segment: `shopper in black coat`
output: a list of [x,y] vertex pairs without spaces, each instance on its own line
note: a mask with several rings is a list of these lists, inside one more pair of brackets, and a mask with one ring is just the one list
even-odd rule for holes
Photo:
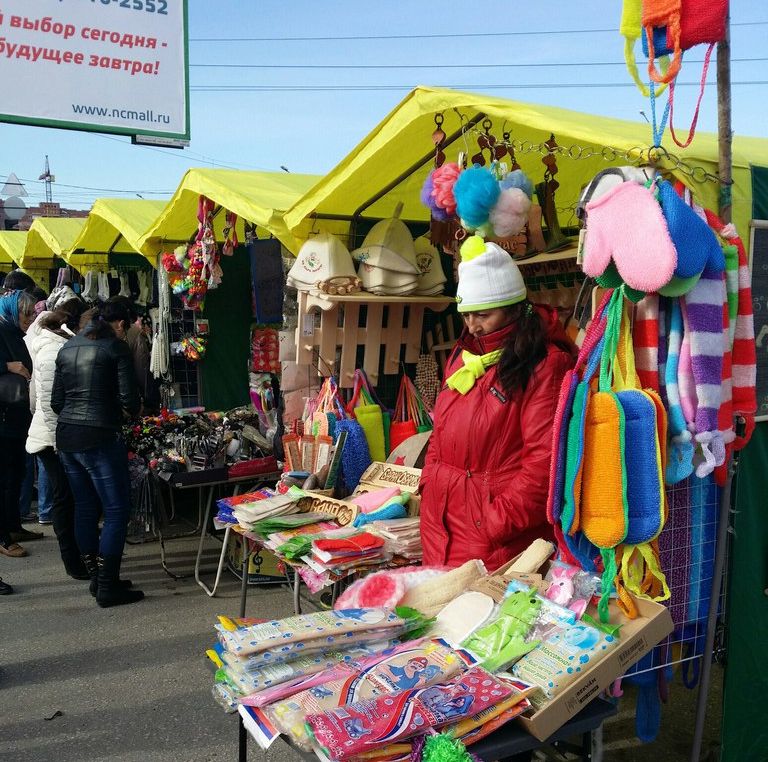
[[22,529],[19,511],[19,497],[25,474],[25,443],[31,420],[28,385],[33,366],[23,336],[35,318],[35,298],[27,292],[13,291],[0,297],[0,554],[11,557],[22,557],[28,554],[17,542],[21,539],[35,539],[39,536]]
[[[56,439],[57,449],[75,498],[75,536],[86,567],[91,577],[98,604],[103,607],[132,603],[144,597],[141,591],[127,589],[130,583],[118,579],[130,511],[130,488],[126,447],[120,434],[126,416],[136,416],[140,410],[140,402],[134,374],[131,354],[125,339],[131,316],[125,305],[109,301],[97,310],[82,333],[65,344],[58,352],[50,407],[58,416]],[[104,523],[100,534],[98,522],[103,513]]]

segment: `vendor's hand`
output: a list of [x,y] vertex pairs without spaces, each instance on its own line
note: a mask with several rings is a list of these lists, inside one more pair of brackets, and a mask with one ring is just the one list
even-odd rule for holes
[[29,372],[22,362],[18,361],[14,361],[12,362],[7,362],[6,364],[8,372],[15,373],[21,376],[29,381],[31,377]]

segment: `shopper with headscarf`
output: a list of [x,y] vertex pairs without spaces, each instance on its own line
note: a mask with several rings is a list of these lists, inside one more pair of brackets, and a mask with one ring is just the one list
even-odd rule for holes
[[19,511],[19,502],[21,486],[24,479],[26,454],[24,446],[31,419],[29,399],[29,383],[32,371],[32,363],[23,337],[35,317],[35,299],[31,294],[21,291],[13,291],[0,298],[0,554],[11,557],[21,557],[28,554],[18,543],[26,539],[35,539],[40,536],[22,529]]
[[[58,415],[56,444],[75,498],[75,535],[86,567],[96,588],[97,604],[102,607],[133,603],[144,597],[141,591],[128,589],[119,576],[130,511],[130,488],[126,448],[121,437],[121,429],[126,416],[136,416],[141,408],[135,380],[131,355],[125,339],[131,316],[124,304],[108,302],[94,311],[92,318],[81,334],[70,340],[58,351],[50,408]],[[104,522],[100,535],[98,523],[103,511]]]
[[31,326],[25,338],[33,364],[33,372],[30,387],[30,394],[33,416],[26,443],[26,451],[36,457],[42,466],[39,472],[47,475],[50,498],[50,517],[59,545],[62,560],[67,574],[75,579],[88,580],[90,576],[81,558],[75,537],[74,524],[74,499],[63,467],[55,450],[57,416],[50,406],[56,366],[56,358],[60,350],[80,330],[80,319],[86,308],[85,302],[76,297],[59,305],[56,310],[43,312]]

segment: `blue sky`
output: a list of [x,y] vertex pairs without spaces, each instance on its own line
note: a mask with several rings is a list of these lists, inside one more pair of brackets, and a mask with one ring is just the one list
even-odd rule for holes
[[[11,171],[23,179],[37,179],[48,153],[55,178],[54,199],[70,207],[87,208],[96,197],[121,195],[157,198],[159,192],[172,193],[187,167],[216,166],[279,171],[282,165],[295,172],[323,173],[331,168],[417,84],[446,86],[627,119],[641,119],[641,109],[650,116],[649,104],[634,87],[596,88],[589,84],[630,82],[623,64],[623,40],[617,30],[621,0],[513,2],[506,0],[420,2],[400,0],[377,2],[281,0],[189,0],[192,141],[188,151],[133,146],[123,137],[0,124],[0,181]],[[738,82],[768,82],[768,56],[764,42],[768,33],[768,9],[753,0],[731,0],[732,52],[733,62],[733,124],[736,134],[768,137],[765,107],[768,84],[739,85]],[[351,37],[552,31],[571,30],[564,34],[404,39],[337,39]],[[716,130],[715,68],[713,59],[698,128]],[[696,87],[678,87],[675,113],[681,128],[692,113]],[[703,49],[688,54],[680,81],[699,81]],[[201,91],[194,88],[232,86],[279,88],[271,91]],[[42,199],[42,184],[26,183],[31,203]],[[212,64],[247,64],[255,66],[316,68],[214,68]],[[324,87],[392,87],[400,89],[329,90]],[[316,67],[407,66],[415,68],[320,68]],[[273,38],[259,41],[229,41],[233,38]],[[297,91],[290,87],[318,88]]]

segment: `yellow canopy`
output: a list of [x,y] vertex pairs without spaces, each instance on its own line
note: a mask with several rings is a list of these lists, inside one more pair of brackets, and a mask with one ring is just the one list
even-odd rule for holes
[[283,221],[283,211],[289,207],[304,193],[318,181],[319,176],[220,169],[193,168],[187,171],[173,196],[157,219],[140,237],[138,247],[145,256],[152,259],[168,244],[184,243],[194,234],[197,224],[198,197],[203,194],[223,210],[215,216],[214,224],[217,240],[221,240],[225,218],[224,209],[238,215],[237,231],[240,241],[244,240],[243,220],[254,223],[279,239],[288,248],[295,251],[296,246]]
[[[0,263],[13,263],[20,265],[26,245],[28,235],[27,231],[0,231]],[[49,268],[47,264],[42,267],[18,267],[21,271],[27,274],[42,288],[47,291],[49,287]],[[32,266],[36,262],[32,260]]]
[[27,236],[27,231],[0,231],[0,263],[5,264],[13,263],[19,265],[25,248]]
[[[652,132],[649,125],[590,115],[559,108],[529,104],[480,95],[435,88],[419,87],[413,91],[340,163],[287,211],[284,218],[290,232],[300,241],[305,240],[314,225],[338,231],[341,223],[321,220],[313,224],[310,215],[352,215],[434,150],[431,138],[436,113],[444,114],[443,129],[447,135],[460,135],[446,150],[447,159],[455,162],[461,150],[471,156],[477,152],[481,123],[460,137],[461,126],[483,114],[493,122],[490,132],[500,139],[507,130],[514,141],[524,141],[516,159],[535,183],[543,179],[542,153],[530,149],[548,139],[553,132],[558,144],[570,151],[557,155],[559,187],[556,200],[559,209],[575,205],[581,189],[597,172],[609,166],[633,163],[615,154],[617,150],[636,156],[641,147],[648,148]],[[768,139],[736,137],[733,146],[733,219],[743,237],[747,232],[751,212],[751,188],[750,165],[768,165]],[[402,219],[428,220],[428,211],[420,202],[419,191],[433,164],[430,160],[366,208],[362,215],[377,218],[391,216],[398,202],[404,203]],[[713,174],[717,173],[717,136],[698,132],[691,146],[682,152],[666,137],[663,146],[691,166],[698,166]],[[718,204],[719,183],[703,179],[700,169],[695,180],[675,168],[675,161],[663,160],[659,164],[671,170],[695,191],[698,201],[716,211]],[[560,212],[560,224],[575,223],[566,212]],[[584,154],[598,152],[587,159]]]
[[103,264],[107,262],[107,255],[112,252],[119,253],[141,254],[140,241],[142,235],[156,220],[167,204],[165,200],[126,199],[122,198],[103,198],[96,200],[79,234],[66,253],[67,262],[77,268],[95,264]]
[[39,217],[34,220],[28,232],[25,248],[20,263],[25,268],[29,267],[39,269],[49,268],[53,266],[53,257],[59,257],[63,258],[66,253],[85,224],[85,218],[75,218]]

